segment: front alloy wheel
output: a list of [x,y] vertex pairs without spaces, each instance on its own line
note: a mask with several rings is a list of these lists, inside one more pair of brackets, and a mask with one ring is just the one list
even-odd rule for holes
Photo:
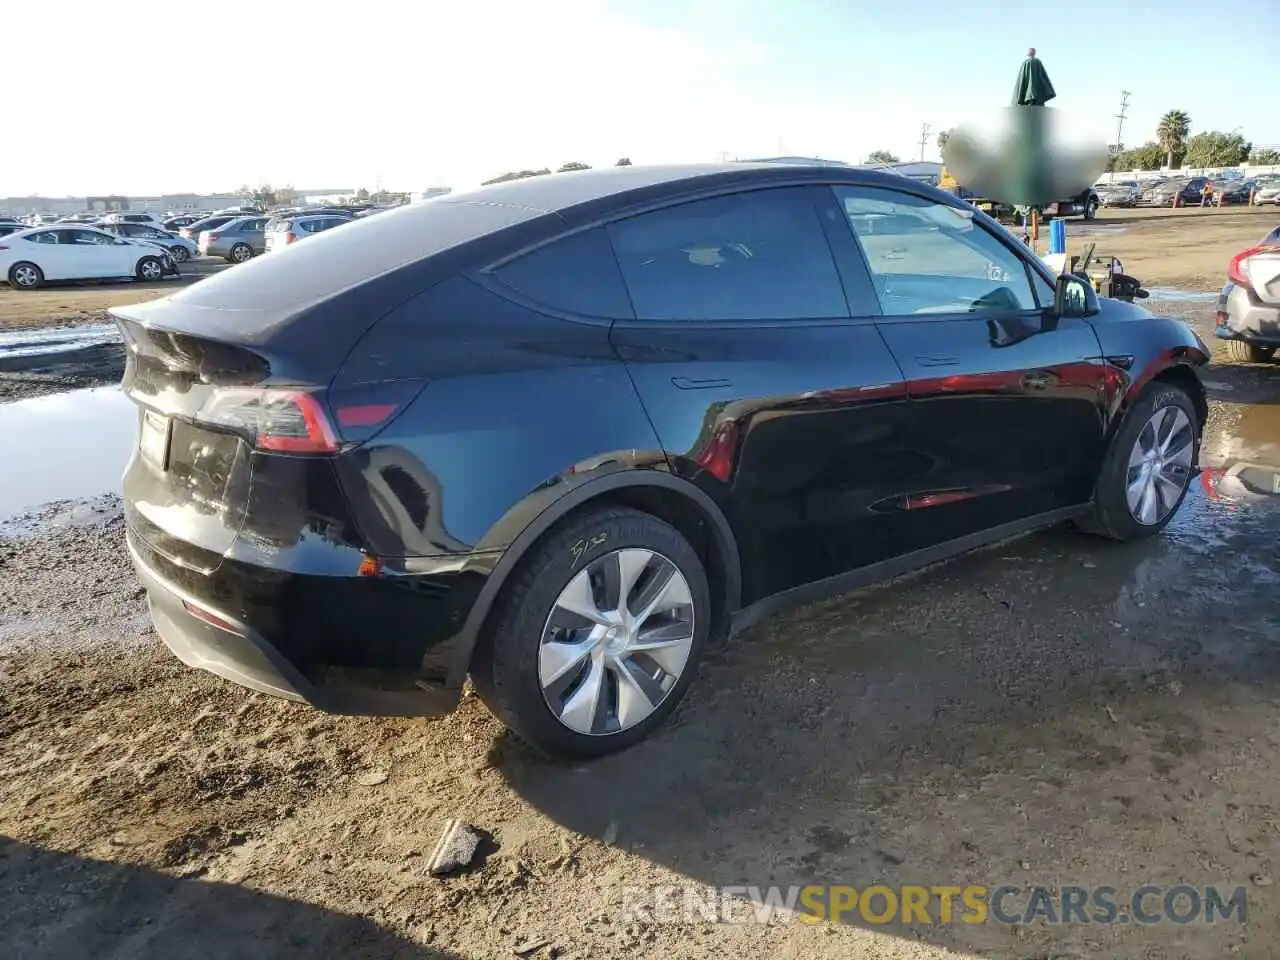
[[136,274],[139,280],[147,282],[154,282],[160,280],[163,275],[163,265],[159,259],[152,257],[146,257],[138,262]]
[[1098,476],[1091,512],[1075,521],[1083,530],[1117,540],[1126,541],[1146,538],[1159,533],[1172,518],[1184,498],[1195,473],[1202,425],[1196,405],[1185,390],[1171,383],[1156,381],[1146,387],[1131,407],[1113,439]]
[[1195,435],[1190,419],[1183,410],[1175,406],[1165,406],[1156,410],[1138,433],[1129,455],[1126,494],[1126,498],[1131,514],[1135,521],[1146,526],[1157,524],[1168,516],[1180,501],[1190,478]]

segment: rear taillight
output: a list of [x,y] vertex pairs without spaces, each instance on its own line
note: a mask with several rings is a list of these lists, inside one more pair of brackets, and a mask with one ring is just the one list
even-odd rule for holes
[[216,233],[210,233],[206,236],[209,242],[215,242],[220,239],[220,234]]
[[0,251],[6,251],[10,248],[6,245],[0,244]]
[[286,244],[290,244],[296,241],[297,237],[294,233],[290,231],[285,233],[284,239]]
[[279,389],[249,389],[231,388],[216,390],[197,415],[196,420],[210,425],[232,429],[249,439],[257,449],[276,452],[300,454],[328,454],[338,451],[337,436],[328,416],[315,396],[309,393]]
[[1252,289],[1252,281],[1249,275],[1249,259],[1259,254],[1266,253],[1280,255],[1280,244],[1264,244],[1249,248],[1234,256],[1229,263],[1228,274],[1230,280],[1235,283]]

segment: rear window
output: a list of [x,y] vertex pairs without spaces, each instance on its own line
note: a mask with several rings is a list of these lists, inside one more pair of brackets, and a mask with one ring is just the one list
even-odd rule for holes
[[[247,337],[265,333],[286,319],[279,311],[296,309],[325,298],[377,276],[492,233],[545,215],[542,210],[500,204],[441,199],[430,203],[406,205],[379,216],[352,221],[331,236],[317,236],[290,249],[288,256],[258,258],[180,290],[164,301],[177,307],[218,309],[218,325],[226,324],[224,335]],[[211,328],[207,334],[218,337]]]
[[285,232],[291,229],[292,223],[292,218],[284,217],[286,218],[272,218],[267,221],[265,227],[265,232]]

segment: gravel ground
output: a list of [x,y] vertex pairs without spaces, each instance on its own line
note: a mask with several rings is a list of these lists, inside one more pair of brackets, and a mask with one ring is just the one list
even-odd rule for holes
[[[158,644],[125,554],[118,500],[55,504],[0,526],[0,904],[0,957],[482,957],[809,957],[1271,957],[1280,941],[1280,731],[1276,729],[1280,498],[1236,490],[1197,484],[1166,534],[1144,544],[1115,546],[1063,529],[1049,530],[762,624],[712,656],[669,727],[628,753],[585,766],[545,763],[511,740],[473,697],[441,720],[341,719],[249,692],[182,666]],[[646,884],[806,884],[1108,884],[1127,892],[1145,883],[1245,886],[1248,921],[1179,925],[870,925],[854,913],[846,924],[661,924],[621,916],[622,887]],[[1203,457],[1211,468],[1249,461],[1280,474],[1280,366],[1213,366],[1203,376],[1213,398]],[[484,832],[477,863],[462,875],[437,880],[425,869],[437,834],[455,816]],[[1154,308],[1208,323],[1206,304],[1161,304]]]

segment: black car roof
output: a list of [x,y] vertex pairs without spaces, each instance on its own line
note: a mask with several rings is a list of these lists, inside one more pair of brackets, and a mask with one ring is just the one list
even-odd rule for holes
[[495,204],[523,208],[536,213],[561,213],[572,208],[607,200],[623,206],[643,195],[658,199],[664,196],[740,182],[745,186],[809,180],[820,182],[853,182],[899,187],[908,181],[899,175],[843,166],[763,161],[765,162],[612,167],[529,177],[433,198],[431,204]]
[[374,217],[355,218],[340,231],[325,232],[279,254],[259,258],[184,288],[165,298],[111,311],[114,315],[172,329],[190,329],[212,339],[264,343],[284,334],[292,319],[317,304],[380,278],[412,270],[405,286],[420,289],[464,265],[459,259],[495,258],[634,207],[707,191],[807,183],[850,183],[927,192],[941,203],[963,206],[962,201],[919,182],[891,173],[836,166],[731,163],[706,165],[634,166],[538,176],[457,193],[394,208]]

